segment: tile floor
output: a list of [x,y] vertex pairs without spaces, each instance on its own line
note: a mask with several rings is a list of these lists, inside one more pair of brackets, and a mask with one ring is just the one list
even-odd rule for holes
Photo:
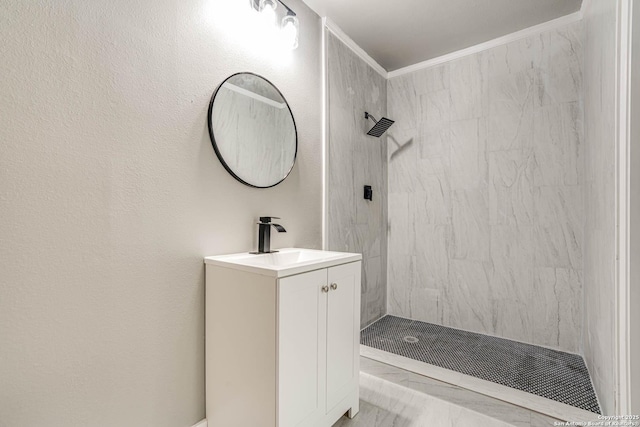
[[482,427],[503,427],[507,426],[528,427],[545,427],[552,426],[556,419],[477,393],[449,384],[403,370],[399,368],[361,357],[360,392],[360,412],[353,420],[343,417],[332,427],[467,427],[475,426]]

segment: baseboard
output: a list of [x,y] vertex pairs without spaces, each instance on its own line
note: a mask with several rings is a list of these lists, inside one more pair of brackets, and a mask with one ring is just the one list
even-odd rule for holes
[[206,427],[208,426],[207,419],[204,419],[194,425],[191,427]]

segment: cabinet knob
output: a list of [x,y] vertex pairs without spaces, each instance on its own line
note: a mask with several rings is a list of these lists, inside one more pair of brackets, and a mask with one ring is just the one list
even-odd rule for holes
[[331,290],[336,290],[338,286],[337,283],[332,283],[330,286]]
[[324,293],[328,293],[329,291],[329,286],[325,285],[323,287],[322,285],[321,291]]

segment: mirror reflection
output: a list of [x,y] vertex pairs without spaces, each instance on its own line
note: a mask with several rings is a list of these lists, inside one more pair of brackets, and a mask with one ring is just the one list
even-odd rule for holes
[[274,186],[283,181],[289,174],[294,164],[297,150],[297,134],[294,119],[289,106],[279,90],[263,77],[250,73],[238,73],[226,79],[218,88],[212,98],[209,110],[209,130],[213,146],[218,157],[229,173],[241,182],[252,187],[265,188]]

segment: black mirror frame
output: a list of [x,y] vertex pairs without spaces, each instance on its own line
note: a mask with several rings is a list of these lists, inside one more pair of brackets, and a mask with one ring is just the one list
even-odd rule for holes
[[[239,72],[229,76],[217,87],[212,96],[209,104],[207,120],[210,139],[214,150],[218,158],[227,172],[240,182],[250,187],[257,188],[271,188],[281,183],[289,176],[292,171],[297,159],[298,143],[298,138],[297,127],[294,116],[289,104],[284,96],[281,92],[272,82],[260,75],[250,72]],[[213,130],[212,115],[214,102],[217,94],[220,89],[224,84],[228,80],[240,74],[246,74],[255,76],[269,83],[278,93],[284,101],[289,111],[293,123],[295,135],[295,150],[293,160],[290,168],[283,178],[274,184],[266,186],[260,186],[249,183],[245,181],[236,174],[226,162],[218,148],[215,138]]]

